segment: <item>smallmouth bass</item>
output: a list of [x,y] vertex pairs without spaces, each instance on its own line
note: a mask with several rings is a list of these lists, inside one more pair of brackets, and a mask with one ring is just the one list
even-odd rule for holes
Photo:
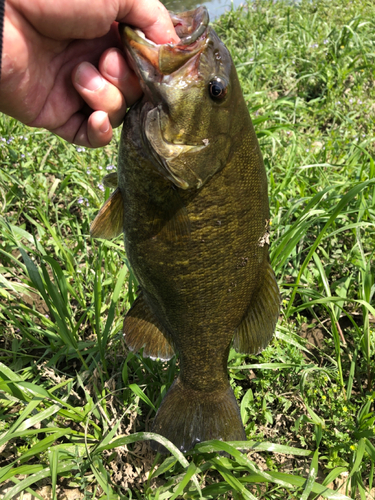
[[[141,82],[144,95],[126,114],[123,126],[116,179],[107,176],[105,183],[118,186],[99,212],[91,227],[92,237],[112,238],[124,231],[126,253],[142,290],[124,319],[124,336],[129,349],[136,351],[143,348],[143,356],[168,360],[177,352],[180,359],[180,373],[163,400],[154,420],[152,431],[164,435],[184,452],[194,447],[195,443],[209,439],[246,440],[238,406],[228,380],[227,362],[231,341],[238,352],[256,353],[264,349],[272,338],[279,312],[279,292],[268,254],[268,232],[269,212],[266,175],[261,153],[230,54],[208,23],[208,12],[203,6],[195,10],[170,16],[181,41],[178,45],[157,45],[147,40],[142,32],[121,24],[120,32],[127,54]],[[152,443],[154,450],[165,451],[158,443]]]

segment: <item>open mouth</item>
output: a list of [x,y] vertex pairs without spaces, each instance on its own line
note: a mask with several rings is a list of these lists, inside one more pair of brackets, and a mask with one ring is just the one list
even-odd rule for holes
[[176,14],[170,13],[171,19],[173,23],[177,34],[180,38],[180,42],[177,45],[167,44],[158,45],[147,39],[142,31],[135,29],[123,24],[119,24],[119,29],[122,40],[127,50],[141,73],[149,69],[149,65],[161,75],[169,75],[177,70],[192,58],[204,49],[209,17],[207,10],[203,5],[194,10]]

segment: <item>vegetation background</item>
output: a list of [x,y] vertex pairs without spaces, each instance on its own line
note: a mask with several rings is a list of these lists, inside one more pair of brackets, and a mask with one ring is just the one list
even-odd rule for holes
[[112,241],[92,241],[89,236],[89,225],[109,192],[100,182],[104,174],[115,170],[119,135],[104,149],[91,151],[70,145],[45,131],[30,129],[5,116],[0,116],[0,228],[0,489],[3,500],[15,498],[88,499],[197,499],[374,498],[375,345],[374,274],[375,172],[374,158],[375,106],[375,3],[365,0],[304,0],[298,3],[253,1],[236,11],[230,11],[216,22],[216,29],[232,53],[262,149],[268,173],[272,220],[271,257],[282,295],[282,315],[272,344],[258,357],[230,353],[229,371],[249,441],[241,444],[214,441],[200,444],[185,457],[169,443],[170,457],[152,454],[146,443],[156,408],[178,372],[178,360],[165,364],[127,351],[121,333],[123,317],[134,298],[136,281],[128,265],[121,237]]

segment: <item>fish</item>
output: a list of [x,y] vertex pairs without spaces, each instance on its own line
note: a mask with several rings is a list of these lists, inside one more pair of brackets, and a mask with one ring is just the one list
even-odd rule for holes
[[[178,353],[180,372],[161,403],[153,422],[152,431],[166,437],[182,452],[187,452],[200,442],[212,439],[227,441],[246,441],[246,436],[237,401],[228,378],[227,363],[231,345],[240,353],[256,354],[265,348],[272,338],[279,315],[280,294],[269,256],[269,207],[266,174],[261,152],[230,53],[211,26],[206,8],[202,6],[194,10],[170,15],[180,40],[178,44],[154,44],[142,32],[127,25],[120,25],[119,30],[129,62],[139,78],[144,96],[128,110],[123,123],[118,160],[117,179],[113,173],[103,182],[116,188],[97,215],[91,227],[92,237],[111,238],[124,233],[126,255],[139,284],[138,295],[125,317],[123,330],[127,347],[135,353],[143,348],[143,356],[166,361]],[[166,450],[157,441],[151,441],[152,449],[161,452]]]

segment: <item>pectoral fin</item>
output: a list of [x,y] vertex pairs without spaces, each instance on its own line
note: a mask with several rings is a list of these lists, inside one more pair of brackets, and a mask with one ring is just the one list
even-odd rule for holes
[[190,238],[191,232],[190,221],[187,209],[178,193],[175,189],[170,189],[166,194],[165,201],[163,204],[161,213],[155,213],[153,224],[156,237],[162,241],[169,242],[181,241],[186,238]]
[[90,233],[92,237],[96,238],[111,239],[117,236],[123,232],[123,218],[124,210],[122,197],[120,189],[118,187],[106,201],[100,210],[90,227]]
[[126,343],[130,350],[137,351],[144,346],[143,356],[155,359],[167,360],[171,359],[174,354],[174,350],[172,346],[170,336],[166,330],[157,319],[146,302],[142,293],[136,299],[125,317],[123,329]]
[[117,172],[114,172],[107,174],[102,180],[103,185],[107,187],[114,188],[114,189],[118,187],[118,179]]
[[252,298],[252,301],[247,313],[240,324],[235,331],[234,340],[233,345],[237,352],[252,354],[256,354],[265,348],[272,338],[279,315],[280,303],[280,296],[274,273],[270,264],[268,263],[266,269],[264,282],[257,295]]

